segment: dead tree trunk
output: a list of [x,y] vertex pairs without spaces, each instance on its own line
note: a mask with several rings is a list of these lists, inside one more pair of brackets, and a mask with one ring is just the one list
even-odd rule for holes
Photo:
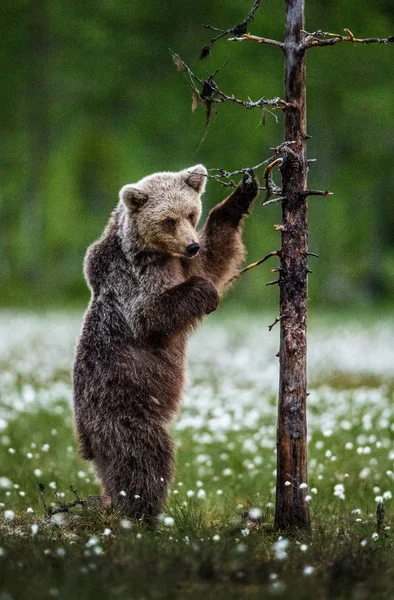
[[[306,414],[307,382],[306,366],[307,348],[307,301],[308,249],[307,200],[310,196],[330,196],[329,191],[307,190],[306,121],[306,100],[305,55],[307,50],[316,47],[330,46],[343,42],[365,44],[377,43],[382,44],[394,43],[394,37],[357,39],[349,29],[345,29],[346,36],[319,30],[308,34],[304,29],[305,0],[286,0],[286,25],[284,42],[247,33],[248,26],[253,20],[261,0],[254,0],[251,10],[242,22],[229,29],[223,30],[211,25],[203,26],[219,33],[202,49],[201,58],[208,56],[214,44],[221,39],[233,35],[228,41],[250,41],[277,47],[285,53],[285,99],[276,98],[269,100],[263,97],[255,101],[241,99],[220,90],[214,79],[220,68],[203,80],[199,77],[173,52],[173,59],[179,70],[185,72],[193,92],[193,111],[199,103],[204,103],[206,110],[206,129],[209,123],[213,103],[232,102],[249,109],[258,108],[264,111],[281,110],[285,112],[285,142],[274,148],[275,155],[251,168],[245,168],[230,172],[223,169],[215,169],[219,174],[207,176],[229,186],[235,183],[222,181],[243,173],[250,173],[269,163],[264,173],[266,197],[264,205],[282,201],[282,224],[274,227],[282,232],[282,249],[268,253],[265,257],[241,270],[238,276],[274,256],[280,256],[279,278],[266,285],[280,284],[280,314],[270,326],[269,331],[279,321],[281,325],[279,358],[280,362],[280,375],[277,438],[277,474],[275,528],[281,530],[294,528],[310,530],[309,506],[306,499],[307,491],[307,437]],[[282,177],[282,188],[275,186],[271,177],[272,170],[280,165]],[[283,153],[283,159],[277,157]]]
[[275,529],[285,529],[293,526],[310,528],[309,506],[305,499],[306,489],[301,484],[307,482],[306,367],[307,341],[306,335],[307,317],[308,236],[306,183],[307,179],[305,53],[302,47],[304,24],[304,0],[286,0],[286,25],[284,49],[285,59],[285,101],[295,106],[285,111],[285,140],[292,143],[291,147],[294,152],[286,154],[281,167],[283,200],[281,233],[282,237],[280,275],[279,279],[281,328],[279,357],[280,363],[280,374],[277,433],[277,475]]

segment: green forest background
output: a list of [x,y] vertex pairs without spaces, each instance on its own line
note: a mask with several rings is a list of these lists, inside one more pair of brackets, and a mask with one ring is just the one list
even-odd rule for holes
[[[226,28],[242,21],[252,5],[252,0],[201,1],[81,0],[2,0],[0,11],[1,118],[0,251],[1,305],[44,305],[86,302],[89,295],[81,273],[85,248],[100,235],[116,202],[119,188],[157,170],[178,170],[198,163],[232,170],[256,164],[273,154],[269,149],[283,141],[283,114],[277,111],[279,124],[269,114],[264,125],[261,110],[219,104],[205,141],[201,143],[205,117],[203,107],[191,113],[191,90],[171,60],[169,48],[178,53],[203,78],[228,60],[229,64],[215,78],[223,91],[245,99],[283,96],[283,58],[280,49],[247,42],[233,43],[221,39],[208,59],[199,62],[199,53],[213,34],[200,26],[203,22]],[[307,58],[309,158],[317,158],[309,173],[309,188],[333,190],[334,197],[310,199],[310,250],[319,254],[321,259],[311,266],[310,297],[315,304],[350,306],[388,304],[394,296],[394,207],[393,196],[394,110],[393,105],[394,45],[339,45],[311,50]],[[394,0],[378,0],[374,3],[355,0],[307,0],[307,29],[342,33],[346,26],[358,37],[394,35]],[[279,235],[272,226],[280,221],[280,206],[262,207],[259,201],[247,223],[245,234],[250,262],[279,246]],[[231,293],[230,300],[257,308],[276,302],[277,290],[263,287],[272,277],[265,265],[244,276]],[[264,0],[248,30],[255,34],[283,40],[284,2]],[[206,211],[227,194],[225,189],[210,181],[205,198]]]

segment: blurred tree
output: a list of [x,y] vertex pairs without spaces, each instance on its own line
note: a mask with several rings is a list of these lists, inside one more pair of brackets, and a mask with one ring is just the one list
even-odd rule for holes
[[[185,100],[189,91],[179,85],[167,48],[179,49],[193,68],[199,63],[193,49],[203,47],[207,33],[194,27],[196,22],[237,23],[245,12],[244,0],[234,0],[222,16],[222,5],[208,1],[160,2],[88,0],[79,3],[62,0],[3,0],[0,7],[1,132],[0,163],[0,274],[2,303],[85,301],[88,293],[80,272],[86,246],[100,234],[117,199],[117,191],[125,183],[160,169],[174,170],[201,161],[209,167],[224,166],[230,170],[250,163],[280,140],[280,127],[270,118],[263,127],[258,114],[251,112],[241,119],[236,105],[214,116],[208,139],[199,147],[204,119],[202,112],[193,118]],[[332,200],[316,200],[311,209],[312,248],[324,256],[325,273],[315,272],[310,285],[311,300],[353,303],[394,298],[394,207],[388,202],[394,182],[391,160],[394,149],[392,97],[393,63],[387,47],[368,48],[368,61],[363,48],[335,48],[310,57],[308,65],[310,156],[318,159],[309,174],[312,188],[323,182],[336,193]],[[281,95],[277,74],[282,59],[269,47],[258,67],[262,75],[257,77],[254,48],[224,44],[199,69],[202,77],[236,53],[238,59],[219,75],[221,88],[243,95],[242,80],[251,81],[249,93],[255,97]],[[382,37],[394,29],[394,4],[383,0],[360,9],[357,0],[337,0],[329,5],[310,0],[307,28],[339,31],[349,23],[359,37],[373,33]],[[277,244],[277,234],[263,224],[279,218],[279,208],[274,206],[263,212],[258,206],[246,230],[250,258],[257,258]],[[263,293],[263,279],[249,275],[232,292],[232,299],[254,306]],[[281,5],[270,0],[263,30],[268,37],[281,38]],[[211,184],[207,194],[207,209],[224,195]]]

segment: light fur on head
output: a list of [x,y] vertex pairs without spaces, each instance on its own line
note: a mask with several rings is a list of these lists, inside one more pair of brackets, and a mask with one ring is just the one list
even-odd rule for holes
[[[202,165],[196,165],[178,172],[162,172],[147,176],[135,184],[126,185],[120,191],[121,204],[126,208],[126,221],[132,223],[132,228],[137,237],[138,247],[150,250],[154,250],[177,256],[188,256],[186,249],[189,245],[197,242],[197,235],[196,226],[201,214],[201,194],[205,191],[207,176],[207,169]],[[171,221],[176,222],[171,226]]]

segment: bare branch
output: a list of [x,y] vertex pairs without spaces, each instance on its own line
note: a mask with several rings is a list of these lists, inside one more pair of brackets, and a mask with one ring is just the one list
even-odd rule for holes
[[306,255],[308,256],[312,256],[318,258],[319,258],[319,255],[315,253],[311,252],[307,252]]
[[285,47],[284,43],[279,41],[267,38],[256,36],[246,33],[245,32],[242,36],[238,36],[233,38],[229,38],[229,41],[238,41],[249,40],[254,41],[261,44],[273,45],[274,46],[279,47],[282,49]]
[[206,121],[202,139],[206,139],[205,138],[210,121],[213,103],[218,103],[231,102],[242,106],[247,109],[260,108],[265,113],[267,113],[277,119],[272,110],[285,110],[291,107],[294,108],[293,105],[278,97],[271,99],[263,97],[258,100],[254,101],[250,99],[246,100],[238,99],[233,93],[231,96],[221,91],[214,79],[217,73],[226,66],[226,63],[205,79],[198,77],[180,57],[179,55],[170,50],[172,58],[179,71],[184,72],[188,83],[192,90],[192,111],[194,112],[200,103],[204,103],[206,111]]
[[46,515],[46,519],[50,518],[54,515],[60,513],[68,513],[70,508],[72,508],[78,505],[85,506],[85,502],[79,497],[77,492],[73,486],[69,486],[71,491],[77,499],[70,503],[65,504],[61,501],[56,489],[55,488],[54,493],[56,500],[60,503],[58,508],[51,506],[46,505],[44,494],[45,490],[45,485],[41,483],[38,483],[39,492],[40,496]]
[[280,283],[280,281],[278,278],[277,280],[271,281],[265,284],[266,286],[270,286],[275,285]]
[[[293,157],[293,158],[297,158],[297,153],[289,146],[296,144],[296,141],[285,141],[277,146],[269,149],[273,150],[276,154],[282,153],[287,154]],[[294,106],[290,104],[289,104],[289,106]]]
[[276,250],[278,251],[273,251],[269,253],[262,258],[255,262],[248,265],[242,269],[235,275],[229,279],[226,283],[227,286],[244,273],[258,266],[263,263],[270,258],[276,256],[280,256],[281,254],[281,250]]
[[[273,204],[275,204],[281,202],[287,198],[284,196],[280,196],[264,201],[262,204],[262,206],[267,206]],[[265,189],[267,188],[262,188]]]
[[224,36],[229,35],[233,33],[236,38],[246,33],[247,29],[247,25],[253,18],[254,20],[254,15],[258,8],[261,0],[255,0],[252,7],[250,11],[243,21],[239,24],[233,27],[226,30],[222,30],[213,26],[208,24],[202,26],[211,30],[221,32],[217,36],[210,40],[210,42],[203,48],[201,52],[200,59],[207,57],[211,52],[211,48],[213,44]]
[[303,197],[314,196],[323,196],[325,197],[333,195],[333,192],[329,192],[328,190],[323,191],[319,190],[306,190],[301,193],[302,198]]
[[278,187],[273,181],[271,173],[272,169],[283,164],[283,158],[277,158],[271,163],[267,166],[264,172],[264,178],[266,190],[265,204],[269,200],[271,196],[281,196],[282,192],[281,188]]
[[218,175],[209,175],[206,177],[213,179],[218,179],[222,177],[229,178],[233,177],[237,175],[253,172],[257,170],[272,160],[273,156],[252,167],[242,168],[238,170],[231,172],[227,171],[222,168],[212,168],[208,171],[218,171]]
[[277,317],[275,318],[274,322],[270,325],[268,327],[269,331],[271,332],[271,331],[275,325],[279,322],[284,318],[287,316],[283,313],[284,314],[281,314]]
[[324,32],[320,30],[310,33],[303,31],[306,36],[305,41],[302,45],[302,49],[308,49],[317,46],[331,46],[341,42],[348,42],[366,44],[374,43],[385,44],[394,42],[394,36],[390,36],[386,38],[363,38],[365,39],[356,38],[352,32],[348,29],[344,27],[344,31],[348,35],[344,36],[336,33]]

